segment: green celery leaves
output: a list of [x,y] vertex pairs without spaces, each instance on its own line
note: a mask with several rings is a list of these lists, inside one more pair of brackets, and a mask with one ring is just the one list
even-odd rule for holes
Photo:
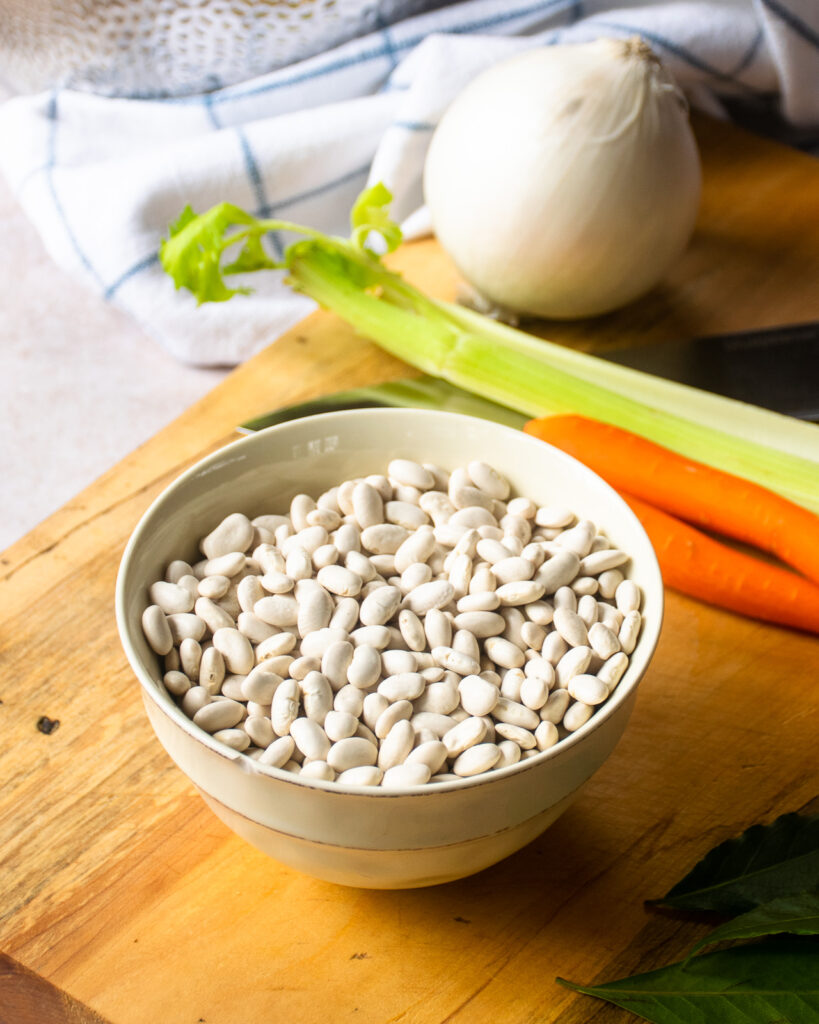
[[385,243],[387,252],[393,252],[403,240],[400,228],[390,217],[389,207],[393,196],[383,184],[379,183],[360,194],[352,209],[350,218],[352,231],[351,242],[358,248],[368,248],[368,241],[372,233],[379,235]]

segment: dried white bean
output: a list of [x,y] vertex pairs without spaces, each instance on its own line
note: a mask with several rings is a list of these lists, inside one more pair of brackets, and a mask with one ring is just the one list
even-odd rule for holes
[[428,683],[422,694],[414,701],[414,712],[431,712],[437,714],[448,715],[456,709],[461,701],[457,682],[446,679],[439,682]]
[[390,586],[379,586],[365,597],[360,606],[360,620],[364,626],[383,625],[389,621],[398,609],[403,596],[398,588]]
[[272,741],[259,757],[257,763],[271,767],[280,768],[290,760],[295,747],[294,741],[291,736],[286,735]]
[[362,626],[352,632],[349,637],[355,646],[367,645],[375,648],[381,650],[387,647],[391,639],[391,634],[388,628],[382,625],[375,625],[373,626]]
[[550,748],[556,744],[559,740],[559,733],[555,724],[548,720],[542,720],[536,729],[534,736],[537,748],[542,751]]
[[520,702],[521,703],[534,711],[539,711],[545,704],[549,695],[549,684],[543,677],[537,676],[527,676],[521,685]]
[[317,722],[323,724],[326,717],[333,707],[333,690],[327,677],[322,672],[314,671],[309,673],[301,682],[302,705],[307,718]]
[[415,735],[413,727],[408,719],[401,719],[393,724],[388,733],[383,737],[378,754],[377,764],[385,772],[394,767],[403,763],[414,746],[415,740]]
[[484,642],[484,647],[491,660],[501,667],[509,669],[522,667],[526,660],[523,651],[520,647],[503,637],[488,637]]
[[333,742],[354,736],[360,722],[356,715],[343,711],[332,709],[326,713],[323,723],[323,727],[329,739]]
[[323,760],[313,760],[304,764],[299,775],[304,778],[315,779],[332,782],[336,780],[336,772]]
[[209,703],[200,708],[193,716],[193,723],[208,732],[213,733],[219,730],[234,727],[241,721],[244,715],[244,708],[241,703],[227,699]]
[[461,679],[458,689],[462,706],[472,716],[481,717],[491,714],[499,700],[500,694],[499,688],[477,675],[469,675]]
[[424,764],[432,774],[440,770],[446,761],[448,752],[446,746],[439,740],[435,739],[420,743],[409,753],[405,762],[407,764]]
[[225,664],[223,656],[214,646],[205,649],[202,653],[199,669],[199,683],[211,695],[218,693],[225,676]]
[[536,572],[535,579],[544,586],[544,594],[553,594],[561,587],[569,584],[576,575],[580,562],[578,555],[571,550],[559,551],[546,560]]
[[300,692],[298,683],[291,679],[286,679],[278,687],[273,698],[271,710],[271,720],[274,731],[279,736],[287,735],[290,731],[291,724],[298,718]]
[[642,596],[639,586],[631,580],[623,580],[618,585],[614,595],[617,608],[624,616],[631,611],[639,611],[642,601]]
[[236,628],[236,623],[232,617],[210,599],[205,597],[199,597],[196,602],[194,608],[196,615],[204,621],[209,630],[213,633],[222,628]]
[[341,688],[334,696],[334,710],[352,715],[357,719],[362,715],[365,693],[350,684]]
[[316,571],[337,563],[339,557],[339,553],[333,544],[326,544],[317,548],[312,557],[312,564]]
[[555,631],[548,633],[541,648],[541,656],[555,666],[569,649],[568,643]]
[[556,607],[554,613],[554,626],[559,635],[573,648],[588,646],[589,639],[586,624],[578,614],[568,608]]
[[523,752],[535,748],[536,742],[533,732],[527,729],[509,722],[497,722],[495,727],[496,733],[504,739],[513,741]]
[[329,646],[338,641],[347,640],[349,637],[346,630],[328,627],[316,631],[303,638],[300,647],[300,652],[302,656],[321,659]]
[[576,554],[579,558],[583,558],[590,552],[593,541],[596,535],[596,526],[589,520],[580,520],[576,525],[560,533],[556,539],[556,543],[561,547]]
[[361,543],[359,530],[356,526],[350,523],[343,523],[333,535],[333,542],[340,555],[344,558],[351,551],[360,552]]
[[426,765],[418,763],[397,764],[385,771],[380,785],[385,789],[403,789],[423,785],[429,782],[431,773]]
[[423,693],[426,683],[420,673],[412,672],[403,672],[385,678],[378,684],[377,691],[391,702],[405,700],[411,701],[419,697]]
[[630,655],[634,650],[641,627],[642,621],[642,617],[640,612],[636,610],[629,610],[625,615],[622,624],[618,633],[618,639],[621,649],[625,654]]
[[[201,642],[203,638],[207,628],[205,621],[193,613],[175,613],[165,617],[165,622],[169,628],[173,643],[179,645],[187,636]],[[157,651],[157,653],[167,653],[167,651]]]
[[579,674],[570,679],[568,685],[568,691],[572,698],[585,704],[592,705],[597,705],[605,701],[608,696],[608,687],[597,675]]
[[274,634],[259,644],[256,649],[256,658],[258,664],[269,659],[287,655],[296,646],[297,640],[295,633],[287,631],[283,631]]
[[297,748],[308,758],[312,760],[325,760],[331,748],[330,741],[319,724],[309,718],[303,717],[294,719],[290,726],[290,734],[293,738]]
[[476,675],[480,672],[480,664],[475,658],[446,646],[433,647],[431,654],[436,664],[461,676]]
[[583,575],[593,576],[605,571],[620,567],[630,560],[630,555],[618,549],[609,548],[589,553],[582,558],[579,571]]
[[552,598],[552,603],[556,611],[559,608],[571,610],[576,612],[577,608],[577,593],[569,586],[561,586],[554,594]]
[[[154,604],[148,606],[143,613],[141,619],[143,631],[148,642],[154,652],[160,655],[167,655],[172,649],[174,641],[168,620],[159,605]],[[204,629],[202,634],[194,639],[199,640],[204,633]]]
[[193,574],[192,566],[187,562],[183,560],[174,560],[168,566],[166,571],[165,578],[168,582],[178,583],[181,578]]
[[427,491],[435,486],[435,479],[432,473],[417,462],[405,459],[393,459],[387,466],[387,475],[404,485],[414,487],[421,491]]
[[449,715],[423,711],[414,713],[410,721],[417,733],[423,730],[433,733],[436,737],[440,738],[448,732],[458,723]]
[[191,688],[191,681],[186,673],[175,670],[171,670],[166,672],[163,677],[163,683],[167,691],[174,696],[181,697],[185,695]]
[[530,620],[537,625],[545,627],[552,623],[554,610],[553,605],[548,602],[542,601],[538,601],[533,603],[526,605],[523,610]]
[[364,765],[356,767],[340,772],[335,781],[340,784],[354,786],[377,786],[381,782],[384,773],[376,765]]
[[589,643],[595,653],[604,660],[609,658],[620,650],[620,643],[615,633],[608,627],[600,622],[595,622],[590,628],[588,633],[589,639]]
[[269,718],[255,715],[247,718],[244,722],[244,730],[247,734],[254,745],[264,749],[268,747],[275,741],[276,737]]
[[597,672],[597,676],[607,685],[610,693],[619,682],[628,666],[629,660],[627,655],[621,651],[613,655],[604,662]]
[[418,667],[415,654],[413,652],[405,650],[390,649],[381,652],[381,668],[384,676],[388,676],[401,673],[412,673],[416,672]]
[[237,575],[245,568],[246,558],[243,551],[233,551],[197,564],[200,568],[201,576],[222,575],[232,578]]
[[270,705],[277,689],[283,678],[271,672],[265,670],[263,666],[256,666],[244,679],[241,685],[242,698],[247,701],[253,701],[262,705]]
[[361,481],[354,486],[352,493],[353,514],[361,530],[384,522],[384,502],[382,496],[377,489],[365,481]]
[[572,704],[565,713],[563,720],[563,726],[569,732],[574,732],[587,722],[591,717],[594,709],[589,705],[579,701]]
[[586,646],[579,646],[570,649],[562,656],[555,666],[556,685],[560,688],[566,688],[571,678],[577,675],[585,673],[589,666],[593,655],[592,649]]
[[422,584],[403,598],[403,605],[419,616],[425,615],[434,609],[441,609],[450,603],[456,594],[454,588],[448,580],[435,580]]
[[213,645],[223,656],[227,670],[232,673],[241,674],[248,674],[253,667],[255,662],[254,651],[248,639],[236,629],[231,627],[224,627],[216,630],[213,635]]
[[521,627],[521,638],[528,648],[536,651],[540,651],[546,636],[546,632],[545,628],[530,621],[525,621]]
[[158,581],[149,587],[149,596],[152,603],[160,607],[165,614],[183,613],[190,612],[194,605],[194,599],[189,590],[177,583]]
[[251,744],[251,740],[247,733],[242,729],[236,728],[229,728],[218,730],[212,734],[214,739],[223,744],[231,748],[240,752],[244,751]]
[[540,599],[545,594],[545,587],[543,583],[537,580],[521,580],[503,584],[496,589],[502,606],[518,606],[532,603]]
[[386,737],[396,723],[400,721],[409,721],[413,713],[413,704],[407,700],[400,700],[387,706],[379,715],[372,728],[375,735],[379,740]]
[[487,733],[487,726],[481,717],[470,716],[458,723],[444,734],[441,738],[448,752],[449,757],[456,757],[469,747],[482,743]]
[[569,705],[571,700],[568,690],[564,689],[558,689],[550,694],[545,704],[540,710],[540,717],[542,721],[549,721],[556,725],[561,722]]
[[336,640],[329,644],[322,655],[321,664],[321,671],[327,679],[330,685],[335,692],[348,683],[348,670],[353,658],[354,650],[353,645],[347,640]]

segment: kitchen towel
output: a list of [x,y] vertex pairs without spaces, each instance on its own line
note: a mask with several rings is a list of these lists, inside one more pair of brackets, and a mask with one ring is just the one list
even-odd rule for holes
[[738,104],[765,106],[775,101],[784,121],[798,127],[819,126],[819,4],[814,0],[715,0],[700,2],[614,4],[605,0],[465,0],[459,3],[410,18],[268,74],[199,95],[159,99],[113,98],[65,89],[10,99],[0,109],[0,167],[54,259],[131,316],[178,360],[205,365],[230,365],[244,360],[312,310],[313,302],[290,292],[276,273],[255,275],[253,295],[197,308],[191,295],[176,290],[157,262],[157,250],[165,231],[187,203],[199,211],[225,199],[258,214],[283,218],[343,235],[354,196],[369,182],[384,181],[394,194],[393,212],[412,236],[424,233],[422,166],[431,134],[448,103],[473,76],[497,60],[537,45],[589,41],[602,36],[642,35],[664,60],[695,106],[721,117]]

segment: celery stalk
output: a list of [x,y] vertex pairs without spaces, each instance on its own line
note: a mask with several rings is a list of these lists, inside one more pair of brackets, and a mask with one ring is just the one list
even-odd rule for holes
[[[362,193],[353,210],[351,240],[326,237],[306,228],[302,232],[306,237],[289,246],[281,263],[272,262],[261,245],[264,233],[282,228],[280,222],[258,219],[225,203],[198,217],[186,209],[161,249],[161,261],[178,286],[188,287],[200,301],[220,301],[241,290],[228,288],[222,275],[285,266],[290,285],[348,321],[361,333],[418,369],[529,416],[572,411],[617,425],[699,461],[759,483],[819,513],[819,428],[752,406],[601,361],[595,357],[544,341],[463,308],[431,299],[386,268],[367,243],[373,233],[383,238],[389,251],[399,244],[400,232],[385,213],[391,196],[381,185]],[[222,265],[223,251],[238,244],[242,249],[232,264]]]

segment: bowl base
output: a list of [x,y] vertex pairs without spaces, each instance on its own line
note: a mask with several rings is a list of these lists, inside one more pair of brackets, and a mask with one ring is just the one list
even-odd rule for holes
[[314,877],[340,885],[369,889],[402,889],[426,887],[446,883],[477,873],[521,849],[548,828],[568,807],[581,790],[576,790],[551,807],[522,823],[489,836],[438,847],[374,850],[344,847],[309,840],[263,826],[240,814],[200,789],[200,795],[217,817],[233,831],[267,855],[287,866]]

